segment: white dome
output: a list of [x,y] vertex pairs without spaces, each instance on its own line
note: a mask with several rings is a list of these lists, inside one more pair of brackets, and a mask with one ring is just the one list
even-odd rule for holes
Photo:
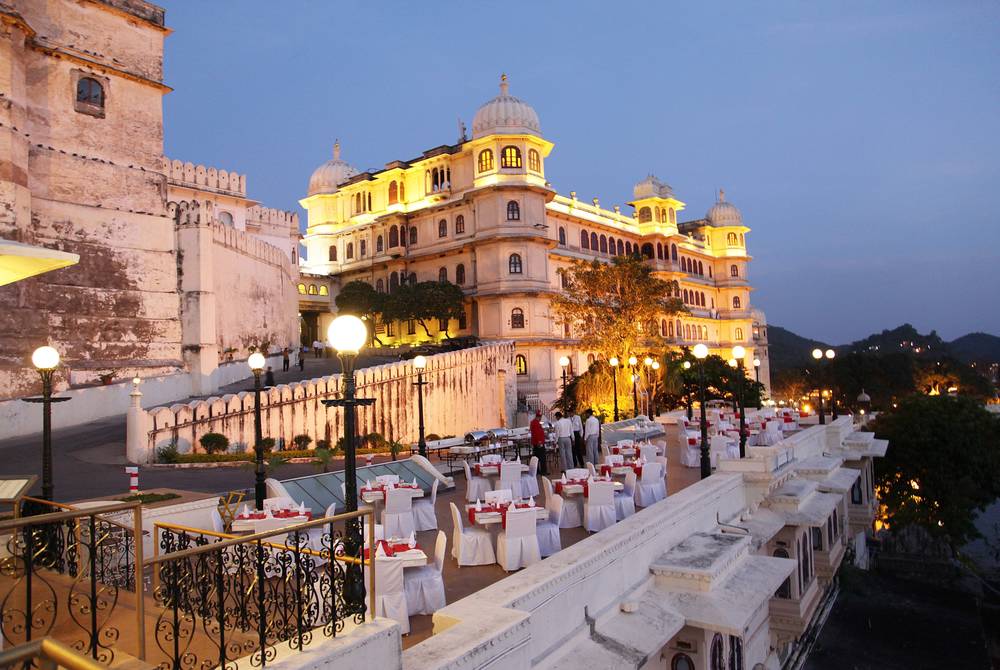
[[724,190],[720,189],[719,193],[718,200],[707,212],[705,218],[714,226],[742,226],[742,216],[738,208],[731,203],[726,201]]
[[480,107],[475,115],[472,127],[474,139],[493,134],[541,134],[539,119],[537,114],[531,106],[508,93],[507,75],[501,75],[500,94]]
[[313,173],[309,182],[308,195],[325,194],[337,192],[337,186],[358,173],[356,169],[340,158],[340,146],[338,141],[334,146],[333,158],[319,166]]

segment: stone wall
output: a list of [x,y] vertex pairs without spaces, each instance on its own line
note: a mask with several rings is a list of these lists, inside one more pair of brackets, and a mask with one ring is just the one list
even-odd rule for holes
[[[462,435],[470,429],[495,427],[512,419],[516,400],[516,377],[513,373],[513,343],[499,342],[428,357],[425,375],[424,399],[426,432],[441,435]],[[129,412],[129,435],[143,435],[142,444],[128,444],[129,459],[149,463],[159,448],[174,443],[182,453],[201,450],[199,438],[210,431],[227,435],[233,448],[249,448],[253,445],[254,425],[254,392],[242,392],[180,404]],[[338,397],[341,386],[340,374],[317,379],[276,386],[263,391],[261,401],[263,435],[289,444],[295,435],[308,433],[314,440],[327,439],[335,442],[343,433],[343,409],[323,406],[321,399]],[[410,362],[400,362],[358,370],[356,376],[359,397],[376,398],[374,405],[358,409],[358,434],[378,432],[388,438],[407,443],[416,442],[418,429],[416,389],[412,386],[417,377]]]

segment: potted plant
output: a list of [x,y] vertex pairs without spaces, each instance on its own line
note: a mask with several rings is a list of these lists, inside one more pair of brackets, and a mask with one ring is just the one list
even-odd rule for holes
[[209,454],[222,453],[228,449],[229,441],[227,437],[220,433],[207,433],[198,440],[205,452]]

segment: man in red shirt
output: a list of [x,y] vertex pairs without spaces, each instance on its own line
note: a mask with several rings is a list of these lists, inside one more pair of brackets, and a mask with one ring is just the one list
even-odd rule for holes
[[533,455],[538,458],[539,462],[538,472],[543,476],[548,476],[546,461],[545,442],[545,432],[541,422],[542,412],[538,410],[530,424],[530,439]]

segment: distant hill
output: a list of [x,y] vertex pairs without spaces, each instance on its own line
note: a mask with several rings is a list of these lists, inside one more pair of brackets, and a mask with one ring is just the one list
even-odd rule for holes
[[946,345],[953,356],[966,363],[991,363],[1000,362],[1000,337],[986,333],[977,332],[968,334],[951,341]]
[[816,348],[826,349],[831,347],[825,343],[800,336],[791,331],[776,325],[768,325],[767,331],[768,335],[770,364],[772,370],[778,370],[806,366],[812,359],[811,352]]
[[910,351],[916,354],[928,353],[932,355],[943,353],[946,348],[945,343],[933,330],[927,335],[920,334],[915,327],[908,323],[891,330],[884,330],[880,333],[871,335],[864,339],[854,342],[844,349],[855,352],[869,352],[892,353],[902,351]]

